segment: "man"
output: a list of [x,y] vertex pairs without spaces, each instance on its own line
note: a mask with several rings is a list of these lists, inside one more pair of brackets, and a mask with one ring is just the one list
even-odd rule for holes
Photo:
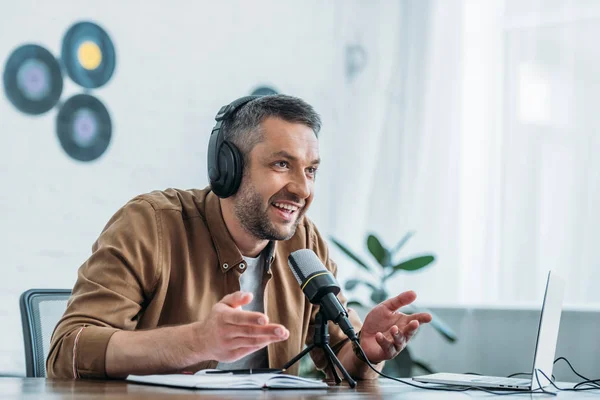
[[[318,307],[308,302],[287,265],[288,254],[298,249],[311,248],[334,275],[338,269],[328,255],[327,245],[312,222],[304,216],[313,200],[315,176],[319,165],[318,136],[321,122],[313,108],[300,99],[283,95],[272,95],[235,103],[221,110],[211,140],[209,148],[209,172],[212,187],[201,190],[175,190],[157,191],[134,198],[113,216],[94,245],[92,256],[81,266],[69,304],[53,335],[47,362],[48,377],[66,378],[118,378],[133,374],[173,373],[211,368],[279,368],[313,340],[314,320]],[[405,315],[396,311],[416,298],[411,290],[379,304],[367,316],[363,325],[354,311],[349,311],[349,319],[360,334],[360,342],[369,360],[379,368],[403,349],[420,324],[431,321],[430,314]],[[350,342],[336,325],[330,324],[330,344],[349,373],[356,378],[377,377],[356,355]],[[327,367],[325,356],[317,349],[310,353],[319,369]],[[287,371],[297,375],[298,363]]]

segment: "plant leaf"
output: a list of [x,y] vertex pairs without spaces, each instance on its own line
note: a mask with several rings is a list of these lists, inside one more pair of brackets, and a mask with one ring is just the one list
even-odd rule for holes
[[358,285],[362,284],[367,286],[371,288],[372,290],[376,290],[376,287],[371,283],[367,281],[360,279],[350,279],[346,281],[345,285],[345,289],[350,291],[351,290],[352,290]]
[[365,307],[361,302],[354,300],[352,301],[348,301],[347,304],[347,308],[354,307],[360,307],[364,308]]
[[403,307],[400,311],[408,315],[422,312],[426,312],[432,315],[432,320],[429,324],[437,331],[446,339],[450,342],[454,343],[457,339],[456,333],[454,331],[444,320],[431,311],[427,309],[423,309],[416,306],[415,307],[414,303]]
[[351,291],[349,290],[353,290],[360,282],[359,280],[355,279],[349,279],[345,284],[345,289]]
[[431,326],[441,334],[444,338],[453,343],[456,342],[457,338],[456,334],[452,328],[441,318],[431,311],[426,309],[418,309],[414,307],[415,312],[426,312],[432,315],[432,320],[430,323]]
[[432,313],[433,320],[430,323],[436,330],[450,342],[454,343],[457,339],[456,333],[440,318]]
[[436,258],[432,255],[424,255],[426,256],[421,256],[413,258],[414,259],[407,260],[393,267],[394,270],[399,270],[414,271],[422,268],[432,263]]
[[378,262],[384,268],[389,265],[390,261],[390,255],[388,250],[384,248],[378,238],[374,235],[370,234],[367,239],[367,246],[370,252]]
[[392,267],[392,271],[386,276],[385,275],[384,281],[388,279],[397,272],[403,270],[410,271],[414,271],[422,268],[432,263],[436,258],[432,255],[424,255],[426,256],[421,256],[406,260]]
[[330,237],[331,241],[339,248],[349,257],[359,265],[359,266],[368,271],[372,271],[364,261],[363,261],[351,251],[344,245],[343,244],[332,237]]
[[414,231],[410,231],[405,234],[405,235],[395,247],[390,251],[391,255],[393,255],[403,247],[404,245],[415,233]]
[[413,359],[413,365],[423,370],[428,374],[432,374],[435,373],[433,368],[429,366],[429,365],[422,361]]
[[383,289],[374,289],[371,295],[371,300],[376,304],[378,304],[387,299],[387,292]]

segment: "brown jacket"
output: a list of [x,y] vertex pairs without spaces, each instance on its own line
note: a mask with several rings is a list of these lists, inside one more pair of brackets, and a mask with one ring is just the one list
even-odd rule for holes
[[[92,248],[92,256],[79,268],[77,281],[65,312],[53,334],[47,362],[48,377],[69,378],[106,378],[105,355],[110,336],[118,330],[150,329],[168,325],[179,325],[201,320],[208,315],[213,305],[226,295],[240,289],[239,278],[244,271],[240,266],[243,260],[224,223],[219,200],[209,189],[185,191],[170,189],[137,196],[112,217]],[[287,241],[273,242],[267,247],[269,268],[264,271],[267,279],[264,300],[265,312],[272,322],[284,325],[291,332],[288,340],[268,345],[269,368],[279,368],[311,342],[314,318],[318,308],[307,301],[287,264],[288,255],[295,250],[306,248],[312,249],[332,273],[336,273],[337,266],[328,256],[327,245],[311,221],[304,217],[293,237]],[[344,335],[338,327],[330,323],[330,344],[336,351],[344,342]],[[327,364],[319,350],[310,353],[318,368],[323,369]],[[197,370],[216,367],[218,361],[208,360],[186,369]],[[350,318],[357,332],[361,327],[360,319],[354,311],[350,311]],[[297,375],[299,362],[289,372]],[[339,299],[345,304],[345,298],[340,294]]]

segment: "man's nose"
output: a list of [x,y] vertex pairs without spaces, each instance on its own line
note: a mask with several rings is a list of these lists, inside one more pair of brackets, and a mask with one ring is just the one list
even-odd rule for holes
[[295,174],[293,181],[289,185],[289,191],[294,194],[303,199],[305,199],[309,197],[312,191],[312,187],[313,183],[311,179],[307,177],[305,173],[301,172],[302,173]]

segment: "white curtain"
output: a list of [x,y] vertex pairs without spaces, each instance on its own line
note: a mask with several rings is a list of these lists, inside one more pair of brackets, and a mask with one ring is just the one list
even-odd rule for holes
[[566,295],[569,302],[582,306],[600,305],[600,294],[595,286],[600,279],[595,243],[600,238],[598,201],[600,197],[599,177],[600,167],[596,155],[600,149],[600,116],[597,110],[600,84],[597,73],[600,67],[600,53],[593,40],[600,34],[600,3],[562,0],[554,2],[507,0],[505,13],[506,67],[505,87],[506,99],[503,160],[504,176],[504,222],[502,238],[501,282],[515,281],[513,286],[503,285],[502,295],[534,300],[530,282],[535,282],[538,289],[541,283],[539,277],[547,269],[557,270],[570,277]]
[[[327,198],[326,213],[320,211],[320,226],[367,258],[365,240],[367,232],[376,232],[387,246],[394,246],[408,230],[417,232],[401,252],[406,256],[424,252],[434,252],[440,261],[424,272],[401,275],[393,285],[398,291],[414,287],[422,298],[434,303],[458,298],[459,289],[457,271],[458,247],[456,241],[458,233],[458,151],[460,143],[460,103],[456,99],[460,92],[461,3],[444,1],[352,2],[344,1],[339,14],[340,40],[347,43],[347,48],[363,48],[367,56],[362,70],[340,82],[336,124],[333,137],[321,137],[321,151],[326,164],[318,187],[321,206]],[[332,253],[340,265],[340,280],[362,273],[351,268],[353,264],[332,245]],[[346,54],[345,62],[356,62],[352,54]]]
[[[346,76],[339,83],[333,134],[321,139],[322,153],[327,164],[319,184],[320,226],[368,259],[364,236],[374,231],[391,247],[410,229],[417,232],[402,252],[406,257],[430,251],[437,256],[436,263],[420,272],[399,274],[390,285],[392,293],[415,288],[422,304],[443,304],[540,306],[547,272],[550,268],[568,278],[566,303],[573,307],[598,307],[600,295],[593,285],[600,280],[593,244],[600,238],[600,213],[595,206],[600,198],[600,163],[594,155],[600,150],[598,98],[600,53],[592,40],[600,34],[600,4],[578,1],[551,2],[514,0],[482,2],[477,0],[407,1],[393,2],[341,2],[337,28],[345,48]],[[364,274],[332,245],[333,255],[339,263],[341,280]]]

